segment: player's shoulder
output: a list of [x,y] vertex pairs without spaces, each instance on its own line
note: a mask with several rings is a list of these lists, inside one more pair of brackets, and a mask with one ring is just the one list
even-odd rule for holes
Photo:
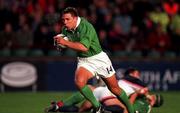
[[125,76],[122,80],[128,81],[128,83],[129,83],[143,87],[147,87],[147,84],[145,83],[141,80],[131,76]]
[[89,20],[83,17],[80,17],[81,21],[80,22],[80,27],[82,28],[86,28],[84,27],[89,28],[93,28],[93,26],[89,21]]

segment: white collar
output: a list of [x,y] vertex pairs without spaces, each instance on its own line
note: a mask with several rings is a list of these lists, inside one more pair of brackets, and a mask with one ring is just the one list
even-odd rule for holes
[[79,26],[81,19],[78,15],[77,19],[77,23],[75,29]]

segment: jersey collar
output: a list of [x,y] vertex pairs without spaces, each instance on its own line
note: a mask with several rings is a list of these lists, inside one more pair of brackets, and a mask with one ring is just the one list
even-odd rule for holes
[[81,19],[82,18],[78,17],[76,26],[74,30],[79,26]]

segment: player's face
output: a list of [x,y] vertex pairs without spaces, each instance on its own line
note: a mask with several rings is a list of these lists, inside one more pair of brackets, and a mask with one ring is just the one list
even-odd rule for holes
[[74,29],[76,26],[77,21],[77,17],[73,16],[69,13],[67,13],[62,16],[62,21],[65,27],[69,30]]
[[133,77],[140,78],[140,72],[136,70],[137,71],[133,71],[131,74]]

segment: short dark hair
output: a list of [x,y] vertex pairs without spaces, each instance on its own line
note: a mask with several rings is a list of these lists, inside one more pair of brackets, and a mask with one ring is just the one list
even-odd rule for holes
[[139,70],[132,67],[128,68],[124,73],[125,77],[126,76],[135,71],[137,71]]
[[69,13],[73,16],[77,16],[76,17],[78,16],[78,12],[76,8],[72,7],[68,7],[66,8],[62,11],[62,15],[68,13]]
[[164,101],[163,96],[160,94],[156,94],[155,97],[156,95],[156,100],[154,105],[152,106],[155,107],[159,107],[163,105]]

